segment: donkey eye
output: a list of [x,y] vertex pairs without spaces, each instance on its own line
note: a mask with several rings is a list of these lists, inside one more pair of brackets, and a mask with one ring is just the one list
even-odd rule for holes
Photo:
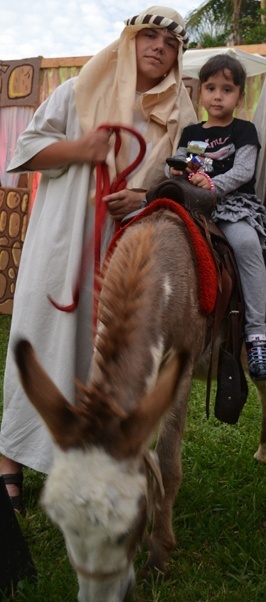
[[123,533],[118,536],[116,540],[116,544],[119,545],[123,544],[126,539],[127,539],[128,535],[128,531],[127,531]]

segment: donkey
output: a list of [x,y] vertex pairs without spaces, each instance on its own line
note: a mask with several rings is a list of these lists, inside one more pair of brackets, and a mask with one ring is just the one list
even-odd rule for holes
[[[97,323],[90,377],[85,385],[77,383],[77,400],[66,400],[42,368],[30,343],[22,340],[17,343],[15,352],[22,383],[29,398],[42,417],[51,433],[55,444],[54,463],[45,485],[41,500],[44,510],[63,533],[69,558],[77,574],[79,586],[78,602],[122,602],[134,585],[134,558],[144,535],[148,519],[153,515],[153,526],[149,541],[150,551],[146,566],[165,573],[170,553],[176,545],[172,524],[172,506],[182,480],[181,447],[193,374],[206,346],[206,337],[211,318],[207,311],[203,311],[199,297],[198,263],[188,230],[180,216],[164,207],[141,220],[134,220],[119,239],[105,266],[98,303]],[[263,401],[264,423],[261,445],[257,454],[258,459],[266,461],[266,405]],[[148,443],[160,422],[156,454],[148,451]]]

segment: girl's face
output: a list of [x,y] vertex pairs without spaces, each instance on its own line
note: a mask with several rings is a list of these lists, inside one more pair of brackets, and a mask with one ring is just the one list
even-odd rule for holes
[[160,28],[145,28],[140,30],[136,37],[137,80],[137,84],[136,88],[138,92],[144,92],[156,86],[171,69],[177,59],[177,55],[179,42],[173,34],[167,30]]
[[220,71],[208,78],[208,80],[201,85],[201,102],[208,113],[208,124],[217,125],[226,125],[231,122],[234,110],[241,101],[243,96],[240,90],[240,86],[235,85],[230,71],[226,68],[225,75]]

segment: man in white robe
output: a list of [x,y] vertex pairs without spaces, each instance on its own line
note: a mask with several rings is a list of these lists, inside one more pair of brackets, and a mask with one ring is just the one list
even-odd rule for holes
[[[74,377],[85,383],[88,376],[92,349],[93,261],[89,261],[88,272],[82,286],[78,307],[72,312],[65,313],[55,308],[48,299],[48,295],[63,306],[71,303],[85,241],[94,238],[94,219],[95,179],[93,165],[87,163],[60,165],[55,153],[55,169],[44,169],[30,220],[22,254],[16,289],[4,384],[4,410],[0,440],[0,450],[3,454],[0,470],[1,474],[20,473],[22,464],[48,474],[52,462],[53,448],[49,434],[41,419],[26,397],[19,382],[13,355],[13,346],[18,337],[27,338],[34,347],[42,365],[71,404],[75,402]],[[181,131],[188,124],[196,121],[196,115],[182,81],[182,54],[188,43],[183,21],[176,11],[163,7],[152,7],[128,21],[119,39],[91,59],[84,67],[79,76],[64,83],[39,107],[27,129],[20,137],[9,170],[19,171],[29,164],[33,170],[36,155],[56,144],[80,139],[92,132],[105,160],[106,137],[100,140],[96,129],[102,124],[119,124],[137,128],[145,138],[147,146],[146,154],[141,164],[128,179],[125,190],[112,197],[112,201],[119,200],[125,214],[141,206],[146,189],[164,179],[164,159],[172,154],[177,145]],[[174,64],[152,88],[144,91],[136,89],[138,78],[136,55],[136,37],[141,29],[163,30],[164,34],[178,40]],[[108,136],[109,151],[107,158],[111,180],[130,163],[133,149],[129,135],[122,136],[124,150],[115,156],[112,137]],[[102,236],[102,256],[114,232],[114,216],[107,213]],[[161,58],[165,51],[160,48]],[[16,493],[9,492],[11,499]]]

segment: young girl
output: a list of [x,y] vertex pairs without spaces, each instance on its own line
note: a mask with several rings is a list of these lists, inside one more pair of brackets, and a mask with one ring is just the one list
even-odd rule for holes
[[[220,54],[208,60],[200,70],[201,102],[208,114],[208,119],[198,124],[186,127],[183,131],[175,158],[190,161],[189,166],[196,164],[199,169],[195,174],[193,170],[189,175],[190,183],[205,189],[214,189],[217,195],[217,203],[212,217],[227,238],[234,251],[239,270],[245,302],[245,328],[248,365],[252,380],[266,380],[266,326],[265,322],[266,288],[265,267],[262,249],[266,247],[266,225],[265,208],[255,195],[255,171],[257,156],[260,146],[255,126],[251,122],[232,117],[234,109],[239,106],[243,98],[246,74],[240,62],[226,54]],[[172,177],[181,174],[175,169],[166,167],[166,174]]]

